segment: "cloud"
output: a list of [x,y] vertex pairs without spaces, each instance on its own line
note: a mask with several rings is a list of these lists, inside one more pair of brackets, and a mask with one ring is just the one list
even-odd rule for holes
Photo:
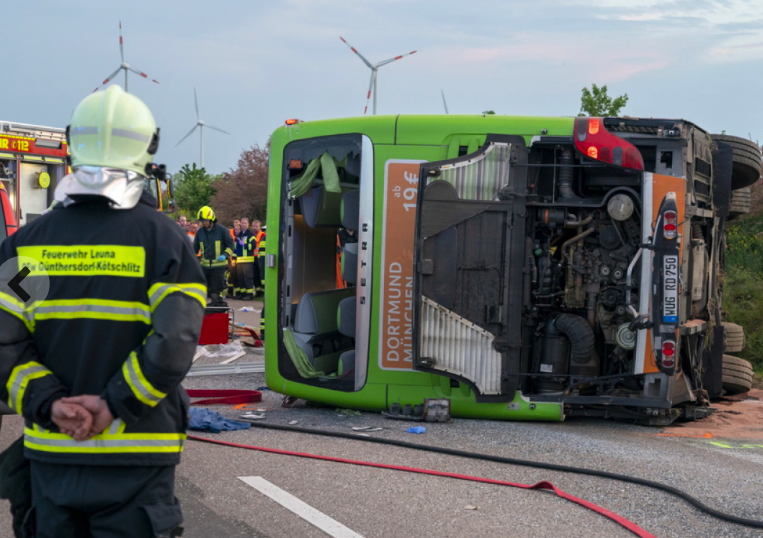
[[670,19],[675,21],[700,19],[710,26],[716,26],[730,23],[755,21],[763,23],[763,8],[760,2],[752,2],[745,0],[707,0],[703,1],[691,0],[658,1],[652,0],[637,0],[624,3],[618,0],[586,0],[585,4],[595,11],[606,10],[598,13],[597,18],[617,20],[639,21],[666,20]]

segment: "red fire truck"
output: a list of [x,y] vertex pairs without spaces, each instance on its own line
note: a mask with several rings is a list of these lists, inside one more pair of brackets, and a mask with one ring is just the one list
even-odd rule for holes
[[0,182],[0,242],[16,231],[17,227],[15,217],[5,188],[2,182]]
[[65,129],[4,121],[0,121],[0,182],[5,187],[16,222],[20,225],[27,224],[39,216],[52,202],[56,184],[67,172],[66,158],[68,150],[66,140]]

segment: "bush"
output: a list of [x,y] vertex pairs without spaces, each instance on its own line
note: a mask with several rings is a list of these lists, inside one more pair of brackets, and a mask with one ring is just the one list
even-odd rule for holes
[[739,266],[734,266],[727,269],[724,290],[723,303],[727,320],[742,326],[745,332],[746,342],[745,349],[736,355],[751,362],[757,373],[763,374],[763,319],[760,314],[763,309],[763,277],[759,270],[755,271]]
[[760,315],[763,310],[763,214],[750,215],[732,222],[727,231],[726,273],[724,288],[723,305],[727,320],[739,324],[745,329],[746,345],[744,350],[737,355],[751,362],[758,376],[763,375],[763,320]]
[[726,236],[727,247],[726,256],[726,268],[736,267],[745,268],[763,277],[763,214],[748,216],[732,223],[727,229]]

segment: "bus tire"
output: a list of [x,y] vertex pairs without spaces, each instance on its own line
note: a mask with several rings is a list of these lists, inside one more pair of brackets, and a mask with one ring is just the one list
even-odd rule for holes
[[725,396],[731,396],[746,393],[752,388],[753,370],[751,364],[746,360],[724,354],[723,357],[722,388]]
[[745,343],[745,336],[743,327],[737,324],[729,322],[722,322],[724,345],[723,349],[724,353],[728,352],[733,353],[744,351]]
[[731,185],[732,190],[735,190],[750,186],[760,178],[761,174],[761,150],[756,143],[740,137],[718,134],[711,135],[714,142],[720,142],[728,144],[733,148],[733,165]]
[[750,187],[744,187],[737,190],[732,190],[731,195],[729,209],[729,219],[742,215],[750,213],[751,197],[751,191]]

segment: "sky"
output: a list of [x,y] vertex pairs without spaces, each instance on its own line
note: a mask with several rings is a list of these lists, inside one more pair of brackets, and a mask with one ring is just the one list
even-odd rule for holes
[[[582,88],[605,84],[612,98],[627,93],[629,100],[621,115],[686,119],[709,131],[763,141],[763,0],[505,0],[457,2],[452,0],[219,0],[210,3],[197,0],[29,0],[3,3],[3,83],[0,87],[0,120],[58,127],[68,125],[72,110],[120,65],[119,24],[121,20],[126,61],[149,76],[149,81],[130,73],[129,89],[150,107],[162,132],[157,160],[174,173],[186,163],[200,162],[199,130],[175,147],[197,121],[193,95],[196,88],[201,119],[231,134],[205,130],[205,168],[215,175],[235,168],[241,152],[255,145],[265,146],[271,133],[291,117],[305,121],[363,115],[371,71],[340,39],[341,35],[373,64],[416,49],[416,53],[378,69],[378,114],[443,114],[442,91],[451,114],[470,114],[490,110],[506,115],[573,116],[579,112]],[[113,82],[125,86],[122,72]]]

